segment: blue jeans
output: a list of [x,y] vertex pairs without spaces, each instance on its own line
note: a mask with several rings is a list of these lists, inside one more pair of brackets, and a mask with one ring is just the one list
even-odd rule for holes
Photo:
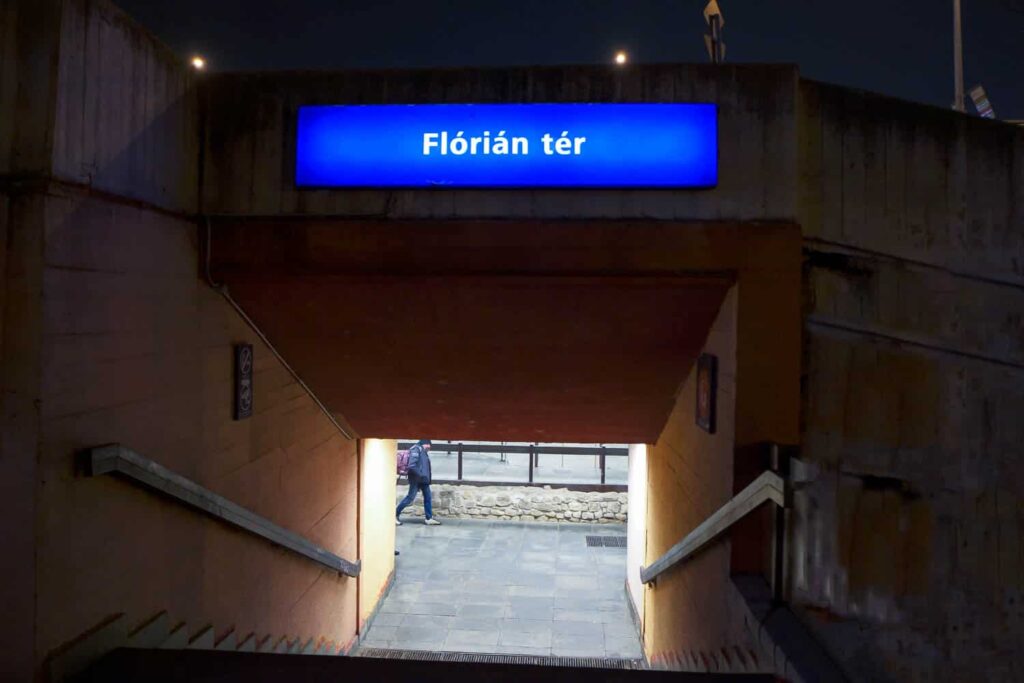
[[404,499],[398,504],[396,511],[396,518],[400,517],[403,510],[414,501],[418,490],[422,490],[424,502],[425,518],[432,519],[432,504],[430,484],[426,483],[414,478],[409,478],[409,491]]

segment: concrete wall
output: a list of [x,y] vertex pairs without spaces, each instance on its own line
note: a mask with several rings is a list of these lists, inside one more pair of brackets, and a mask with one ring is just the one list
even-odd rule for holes
[[35,622],[36,561],[34,556],[38,442],[39,438],[39,392],[43,238],[45,202],[38,196],[11,193],[13,176],[23,178],[48,171],[53,130],[49,127],[55,78],[52,72],[59,29],[57,1],[2,0],[0,8],[0,212],[4,245],[0,293],[2,297],[0,376],[0,513],[4,526],[5,551],[0,562],[0,606],[5,616],[0,627],[0,678],[26,681],[33,675],[34,659],[33,627]]
[[644,616],[644,588],[640,581],[640,567],[646,563],[647,529],[647,507],[648,485],[647,444],[630,444],[629,448],[627,542],[627,576],[626,581],[630,598],[641,622]]
[[15,113],[18,80],[17,37],[17,16],[18,4],[13,0],[3,0],[0,4],[0,173],[10,172],[16,118]]
[[804,81],[800,99],[800,219],[805,235],[805,369],[803,450],[796,474],[805,481],[796,498],[791,576],[794,599],[854,680],[1019,680],[1024,673],[1012,653],[1022,648],[1024,569],[1021,534],[1024,524],[1024,426],[1024,157],[1024,131],[1012,126]]
[[[0,36],[18,38],[0,45],[0,128],[2,267],[2,430],[0,466],[5,546],[0,604],[4,609],[2,677],[29,681],[49,657],[118,613],[133,626],[166,609],[173,622],[186,621],[192,633],[212,623],[219,639],[228,632],[322,639],[340,649],[352,643],[358,627],[357,584],[261,540],[218,523],[115,477],[86,478],[74,464],[77,450],[117,441],[350,560],[358,558],[358,463],[355,441],[347,440],[230,305],[201,278],[197,224],[198,116],[186,66],[106,1],[67,0],[63,2],[6,2],[0,5]],[[255,416],[233,421],[233,345],[244,341],[255,345]],[[394,559],[371,547],[381,568]]]
[[[797,74],[793,66],[649,65],[623,68],[614,66],[525,68],[515,69],[320,73],[228,74],[211,78],[204,83],[204,104],[207,114],[204,201],[210,213],[242,215],[328,215],[365,217],[632,218],[685,219],[790,219],[795,213],[795,101]],[[372,103],[539,102],[687,102],[708,101],[719,104],[720,185],[709,191],[463,191],[300,191],[293,187],[297,107],[308,104]]]
[[[732,463],[735,440],[738,287],[734,287],[727,296],[708,335],[704,351],[718,356],[717,433],[709,434],[695,424],[696,365],[680,389],[675,407],[658,442],[649,446],[647,483],[647,531],[645,565],[651,564],[732,496]],[[655,585],[644,588],[644,650],[651,664],[659,668],[691,668],[687,660],[718,661],[722,653],[736,647],[750,648],[740,615],[733,613],[727,600],[729,575],[730,548],[727,540],[709,548],[691,561],[664,574]]]
[[36,563],[35,556],[35,499],[39,437],[40,365],[40,342],[42,286],[42,245],[44,201],[39,197],[9,197],[3,194],[1,223],[4,245],[2,338],[0,376],[2,411],[0,415],[0,512],[4,527],[5,551],[0,556],[0,573],[5,579],[0,585],[0,605],[6,617],[0,621],[0,637],[5,645],[0,651],[0,677],[11,680],[29,680],[33,670],[33,626],[35,622]]
[[[222,632],[290,635],[348,644],[356,630],[356,583],[255,538],[219,524],[115,478],[86,479],[75,472],[73,455],[79,449],[116,441],[348,559],[356,558],[357,470],[355,442],[345,439],[234,310],[196,275],[195,223],[136,207],[74,195],[47,197],[43,306],[37,513],[37,654],[45,656],[118,611],[135,624],[163,610],[197,628],[211,622]],[[233,344],[245,342],[255,345],[255,416],[245,421],[233,421]]]
[[58,69],[59,86],[55,100],[52,168],[54,177],[174,210],[195,212],[198,187],[198,121],[192,71],[180,59],[110,3],[69,0],[62,3]]
[[22,179],[45,175],[52,166],[53,116],[57,79],[53,66],[57,58],[58,52],[62,0],[4,0],[0,5],[0,114],[0,174],[15,173]]
[[397,440],[367,439],[360,442],[360,554],[362,565],[359,580],[359,610],[360,634],[364,633],[363,625],[373,613],[393,577],[395,565],[395,534],[394,513],[390,497],[394,490],[396,466]]

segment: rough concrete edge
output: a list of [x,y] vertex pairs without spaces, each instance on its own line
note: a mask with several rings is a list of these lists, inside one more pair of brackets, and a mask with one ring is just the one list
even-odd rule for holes
[[377,604],[365,621],[363,622],[362,627],[354,640],[345,648],[339,654],[346,656],[353,656],[361,648],[368,633],[371,629],[384,603],[389,596],[396,582],[396,569],[392,569],[384,588],[380,593]]
[[850,680],[813,633],[798,617],[787,604],[772,604],[770,587],[761,576],[733,575],[730,580],[734,595],[745,610],[744,621],[756,648],[779,677],[794,683],[810,683],[821,681],[844,683]]
[[643,662],[645,671],[651,668],[646,654],[646,650],[644,646],[643,627],[643,623],[633,599],[629,586],[629,580],[627,576],[624,582],[624,588],[628,610],[632,622],[637,631],[637,635],[641,648],[641,658]]

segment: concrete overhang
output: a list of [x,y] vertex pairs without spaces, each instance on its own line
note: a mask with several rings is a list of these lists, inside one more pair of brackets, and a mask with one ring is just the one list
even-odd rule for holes
[[406,221],[297,220],[298,219],[213,220],[212,271],[329,408],[344,417],[361,437],[428,436],[441,438],[605,442],[653,442],[657,438],[734,277],[733,268],[744,248],[736,225],[611,221]]

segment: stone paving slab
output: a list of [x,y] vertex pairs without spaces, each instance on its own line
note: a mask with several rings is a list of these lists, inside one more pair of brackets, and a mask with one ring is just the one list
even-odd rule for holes
[[625,591],[625,548],[587,548],[585,535],[625,535],[625,525],[504,522],[489,520],[442,520],[442,526],[429,527],[412,518],[397,528],[396,582],[364,639],[366,646],[401,649],[548,656],[641,657],[640,642],[627,605]]

